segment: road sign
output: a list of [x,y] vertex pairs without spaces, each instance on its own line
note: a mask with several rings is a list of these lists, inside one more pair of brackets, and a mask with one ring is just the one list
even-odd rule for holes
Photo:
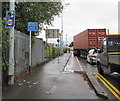
[[36,22],[28,22],[28,31],[38,31],[38,23]]
[[59,36],[59,29],[46,29],[46,37],[49,38],[58,38]]
[[6,27],[14,27],[15,25],[15,11],[13,10],[9,10],[11,11],[6,11],[6,18],[7,22],[6,23]]
[[64,45],[67,46],[68,46],[68,44]]
[[60,44],[56,44],[56,47],[60,47]]
[[57,40],[58,44],[60,41],[58,38]]
[[59,33],[60,36],[62,36],[62,33]]

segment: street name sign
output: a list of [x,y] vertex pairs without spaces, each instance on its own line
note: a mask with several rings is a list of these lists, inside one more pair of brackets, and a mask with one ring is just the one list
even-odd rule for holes
[[38,31],[38,23],[36,22],[28,22],[28,31]]

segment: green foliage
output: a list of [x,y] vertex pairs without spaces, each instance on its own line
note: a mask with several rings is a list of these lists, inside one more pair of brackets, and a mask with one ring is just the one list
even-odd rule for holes
[[67,53],[68,49],[69,48],[63,48],[63,52],[66,53]]
[[47,46],[46,48],[45,46],[45,53],[44,51],[45,55],[44,53],[45,58],[54,58],[58,56],[60,51],[59,52],[59,48],[51,47]]
[[6,57],[10,55],[8,55],[9,53],[8,54],[9,51],[9,28],[6,28],[5,25],[6,20],[3,18],[2,23],[2,67],[3,69],[1,70],[6,71],[7,70],[8,64],[8,57]]
[[[16,13],[15,22],[15,29],[16,29],[27,34],[29,34],[27,30],[27,26],[28,22],[36,22],[45,24],[52,25],[52,23],[54,20],[54,16],[59,15],[60,12],[61,14],[63,7],[63,6],[61,2],[18,2],[20,3],[15,3],[15,9]],[[3,2],[2,5],[2,16],[5,17],[6,15],[6,11],[9,10],[9,2]],[[40,29],[42,29],[41,27]],[[34,31],[33,33],[35,33]]]
[[[36,22],[45,24],[52,25],[52,23],[54,20],[54,16],[59,15],[60,12],[62,12],[63,7],[61,2],[18,2],[20,3],[16,3],[15,6],[16,15],[15,20],[15,29],[16,29],[27,34],[29,34],[27,30],[27,26],[28,22]],[[3,3],[2,4],[2,12],[4,18],[5,16],[6,10],[9,10],[9,3],[5,2]],[[35,32],[32,33],[35,34]]]

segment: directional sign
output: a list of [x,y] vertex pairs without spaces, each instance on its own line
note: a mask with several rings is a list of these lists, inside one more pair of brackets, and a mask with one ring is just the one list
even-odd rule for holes
[[11,11],[6,11],[6,18],[7,22],[6,23],[6,27],[14,27],[15,25],[15,11],[13,10],[9,10]]
[[59,36],[59,29],[46,29],[46,37],[49,38],[58,38]]
[[38,31],[38,23],[36,22],[28,22],[28,31]]

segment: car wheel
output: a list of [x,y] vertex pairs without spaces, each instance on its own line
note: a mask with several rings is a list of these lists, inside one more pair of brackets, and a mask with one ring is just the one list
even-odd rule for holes
[[101,64],[99,63],[98,62],[97,67],[98,71],[102,76],[104,72],[103,71],[101,67]]

